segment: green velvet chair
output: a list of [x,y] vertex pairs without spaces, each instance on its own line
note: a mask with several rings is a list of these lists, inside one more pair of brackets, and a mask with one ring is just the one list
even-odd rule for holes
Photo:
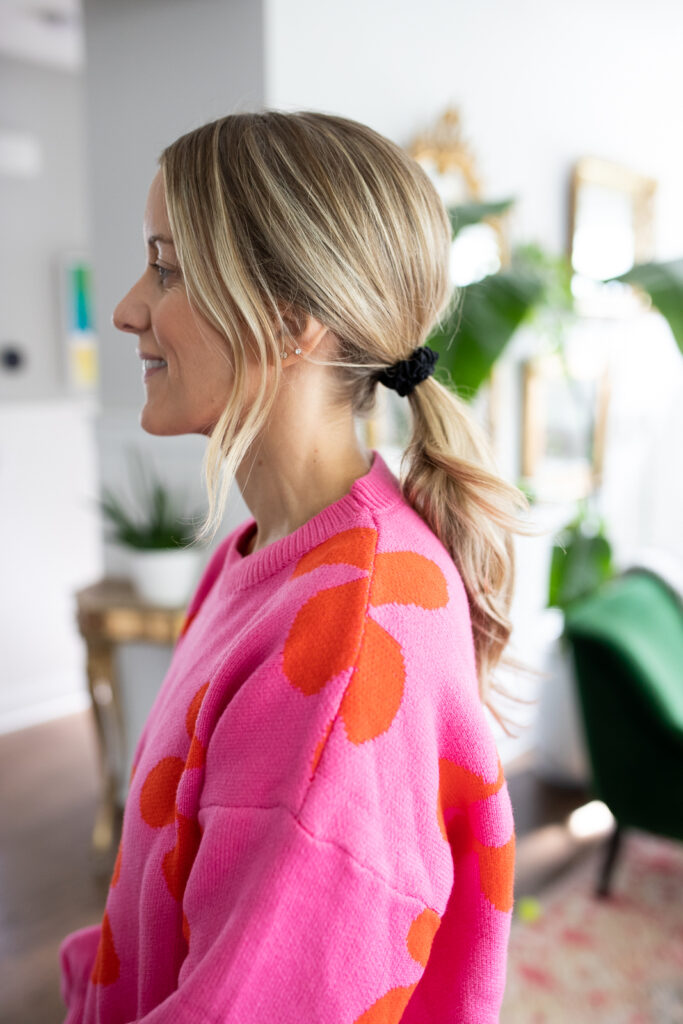
[[565,636],[572,652],[594,794],[607,805],[617,821],[607,845],[596,889],[597,896],[608,896],[610,880],[624,830],[630,827],[683,841],[683,605],[678,594],[649,569],[633,568],[604,584],[591,595],[573,603],[565,613]]

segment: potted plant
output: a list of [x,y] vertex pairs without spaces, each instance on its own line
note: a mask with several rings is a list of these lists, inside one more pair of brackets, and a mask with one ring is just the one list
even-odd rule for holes
[[109,540],[124,547],[128,555],[130,575],[142,600],[165,607],[182,607],[190,598],[200,569],[203,549],[195,544],[196,534],[192,517],[183,516],[181,500],[176,499],[152,471],[147,478],[143,461],[138,451],[136,455],[138,480],[138,502],[141,515],[130,512],[110,489],[103,488],[99,505],[112,530]]

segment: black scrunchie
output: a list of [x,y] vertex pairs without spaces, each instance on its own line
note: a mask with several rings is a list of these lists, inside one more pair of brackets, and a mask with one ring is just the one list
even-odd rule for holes
[[377,380],[386,386],[397,391],[400,396],[405,396],[411,393],[418,384],[434,373],[435,364],[439,357],[439,353],[424,345],[415,349],[409,358],[398,362],[385,370],[379,371],[376,375]]

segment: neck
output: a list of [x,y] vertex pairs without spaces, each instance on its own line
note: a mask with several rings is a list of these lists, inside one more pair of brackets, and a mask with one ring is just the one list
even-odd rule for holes
[[271,437],[263,439],[250,459],[242,463],[237,473],[237,481],[244,499],[258,526],[245,553],[250,554],[291,533],[328,506],[348,494],[354,481],[370,470],[372,455],[359,444],[352,421],[344,429],[317,435],[307,446],[304,437],[298,434],[294,442],[289,434],[274,441]]

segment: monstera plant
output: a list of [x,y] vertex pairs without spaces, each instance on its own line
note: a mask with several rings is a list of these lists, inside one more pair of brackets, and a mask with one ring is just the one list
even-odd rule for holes
[[[574,300],[571,285],[573,269],[567,255],[553,256],[534,242],[513,247],[508,267],[461,287],[458,305],[430,336],[427,343],[440,354],[440,366],[445,366],[462,397],[471,401],[490,376],[492,369],[520,325],[543,317],[543,330],[556,335],[556,340],[561,344],[564,327],[574,316]],[[683,352],[683,259],[668,262],[639,264],[617,277],[604,279],[629,283],[647,293],[656,309],[667,319],[679,347]],[[494,202],[472,203],[452,207],[448,210],[453,240],[467,227],[499,216],[507,211],[517,200],[509,198]]]
[[[490,376],[493,367],[519,326],[534,319],[540,310],[563,317],[572,316],[573,298],[571,291],[571,272],[566,260],[552,257],[535,243],[513,247],[509,266],[460,288],[458,304],[444,321],[435,328],[427,343],[440,354],[440,366],[445,366],[460,395],[470,402]],[[448,209],[453,240],[467,227],[503,213],[513,205],[514,198],[496,202],[467,204]]]
[[680,351],[683,353],[683,258],[665,262],[651,262],[635,265],[628,271],[618,277],[605,279],[607,281],[614,280],[631,284],[648,294],[653,305],[667,320]]

